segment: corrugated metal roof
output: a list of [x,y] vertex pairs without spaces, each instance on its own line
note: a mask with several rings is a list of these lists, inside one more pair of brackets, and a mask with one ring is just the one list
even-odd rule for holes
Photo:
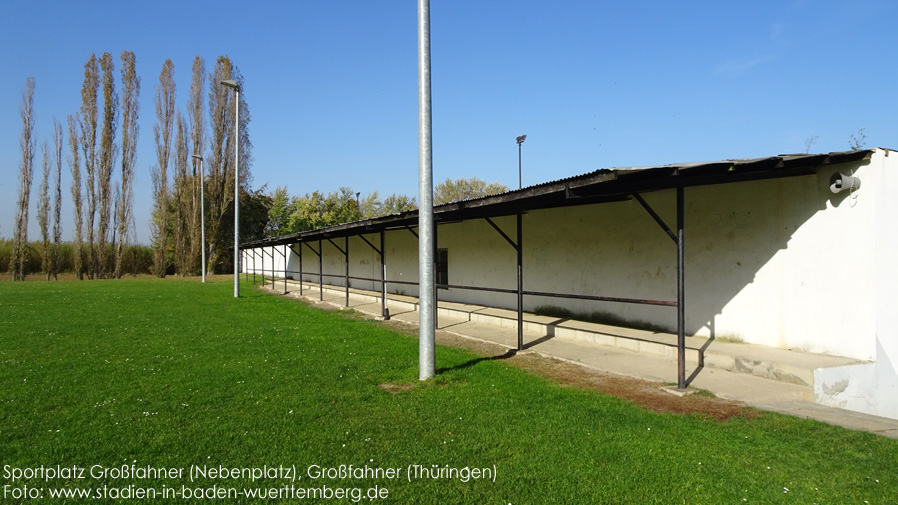
[[[770,157],[682,163],[655,166],[608,168],[534,185],[500,194],[445,204],[434,208],[435,221],[440,222],[507,215],[538,209],[616,201],[628,199],[632,194],[674,188],[728,183],[811,174],[823,166],[858,161],[869,158],[874,151],[867,149],[823,154],[787,154]],[[401,213],[284,236],[243,243],[241,247],[290,244],[306,240],[314,240],[377,232],[381,230],[417,226],[418,211]]]

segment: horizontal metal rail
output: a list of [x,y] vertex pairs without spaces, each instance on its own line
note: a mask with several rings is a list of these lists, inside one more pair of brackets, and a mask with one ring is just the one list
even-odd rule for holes
[[[526,296],[536,296],[556,298],[584,300],[619,303],[672,307],[677,307],[677,301],[658,300],[577,294],[530,291],[525,290],[521,293]],[[449,284],[437,284],[436,288],[449,289],[455,289],[510,294],[516,294],[518,290],[512,289],[495,288]],[[417,285],[417,282],[409,281],[389,280],[383,281],[377,278],[350,276],[349,279],[369,282],[402,285]],[[319,277],[346,278],[346,275],[310,272],[304,271],[288,271],[286,272]]]
[[529,291],[523,291],[523,295],[534,296],[540,296],[560,298],[578,299],[621,303],[636,304],[677,307],[677,301],[652,300],[648,299],[625,298],[588,295],[565,294]]

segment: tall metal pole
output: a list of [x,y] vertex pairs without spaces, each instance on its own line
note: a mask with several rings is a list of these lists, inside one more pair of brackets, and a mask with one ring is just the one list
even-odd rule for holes
[[[517,244],[516,248],[517,256],[517,338],[517,349],[522,351],[523,347],[523,283],[522,260],[523,256],[522,243],[522,213],[518,212],[516,217],[517,231]],[[519,148],[519,189],[522,189],[522,179],[521,160],[522,144],[528,135],[522,135],[515,138]]]
[[201,258],[202,264],[201,263],[202,273],[202,282],[205,283],[206,279],[206,264],[205,241],[204,210],[204,174],[203,157],[199,155],[193,154],[195,168],[198,160],[200,164],[201,208],[201,234],[202,254]]
[[239,158],[239,142],[240,138],[239,127],[239,87],[235,87],[235,92],[235,181],[235,195],[234,208],[235,212],[234,231],[234,298],[239,298]]
[[238,275],[239,267],[239,158],[239,142],[240,138],[239,123],[239,98],[240,88],[238,83],[233,80],[222,80],[220,84],[235,89],[235,133],[235,193],[234,210],[235,214],[234,229],[234,298],[239,297],[239,279]]
[[435,376],[434,288],[433,211],[432,146],[432,130],[430,52],[430,0],[418,0],[418,91],[419,113],[419,297],[419,379],[425,380]]
[[677,209],[677,245],[678,249],[677,260],[678,269],[677,274],[677,292],[678,328],[677,346],[678,350],[678,389],[683,389],[687,388],[685,370],[685,308],[684,304],[685,298],[685,245],[684,226],[685,218],[684,195],[684,188],[681,186],[676,189]]

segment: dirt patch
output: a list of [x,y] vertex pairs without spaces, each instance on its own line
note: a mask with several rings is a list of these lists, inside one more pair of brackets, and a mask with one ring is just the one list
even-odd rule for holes
[[[599,391],[631,402],[650,411],[698,415],[706,418],[725,421],[734,417],[756,417],[760,412],[736,401],[722,399],[700,392],[681,397],[662,390],[664,385],[660,383],[617,375],[541,355],[530,351],[519,352],[511,351],[505,346],[462,337],[443,331],[437,331],[435,335],[436,343],[467,349],[488,359],[503,360],[509,364],[547,378],[564,386]],[[417,325],[394,319],[378,323],[414,338],[418,336]],[[298,298],[308,305],[325,310],[346,310],[329,303]],[[382,384],[382,388],[392,393],[401,393],[400,385]],[[370,317],[354,311],[348,311],[348,317]]]
[[532,372],[568,387],[594,390],[627,400],[648,410],[681,414],[693,414],[712,419],[724,421],[734,417],[755,417],[760,413],[740,402],[718,398],[700,392],[681,397],[662,390],[664,385],[660,383],[617,375],[529,352],[516,353],[501,345],[467,339],[438,330],[436,334],[436,343],[464,348],[493,359],[501,359],[512,365]]
[[390,393],[395,394],[411,390],[415,386],[412,384],[398,384],[389,382],[387,383],[379,384],[378,387]]

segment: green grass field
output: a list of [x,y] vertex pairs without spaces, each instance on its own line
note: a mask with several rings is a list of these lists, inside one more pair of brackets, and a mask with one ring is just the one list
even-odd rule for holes
[[[0,283],[0,503],[120,503],[144,493],[149,503],[242,503],[547,504],[893,503],[898,493],[898,441],[771,413],[722,423],[689,416],[653,413],[601,393],[563,387],[497,360],[483,360],[466,350],[437,348],[437,378],[424,382],[417,381],[418,341],[372,322],[334,312],[324,312],[243,285],[241,299],[232,298],[233,284],[225,279],[203,285],[196,280],[143,280]],[[342,465],[369,470],[369,474],[315,476],[318,468],[338,468]],[[439,474],[436,479],[408,474],[415,464]],[[92,498],[53,498],[51,493],[88,491]],[[237,475],[189,476],[196,468]],[[211,499],[213,493],[239,493],[237,498]],[[271,493],[267,499],[249,497],[256,492]],[[251,471],[271,472],[255,479]]]

